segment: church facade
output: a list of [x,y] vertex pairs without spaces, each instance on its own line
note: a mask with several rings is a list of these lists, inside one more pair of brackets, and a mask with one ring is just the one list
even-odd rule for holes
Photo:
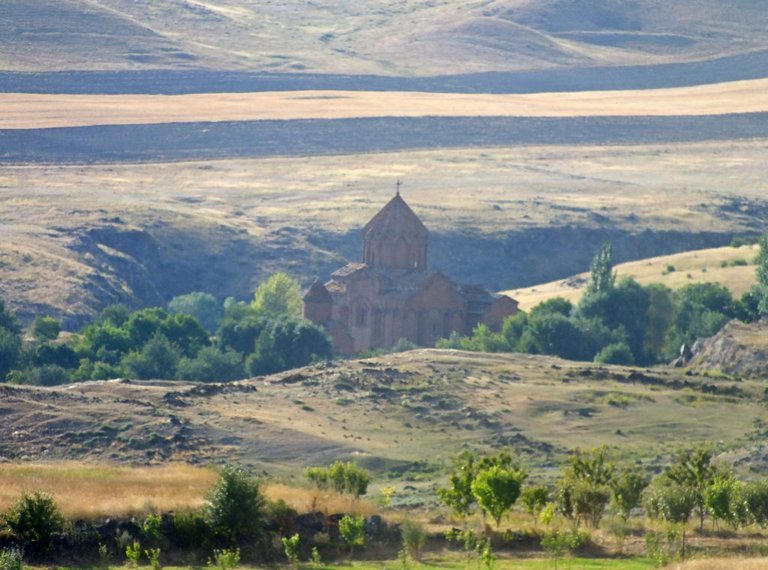
[[350,355],[364,350],[392,347],[401,337],[421,346],[429,347],[452,333],[469,334],[479,322],[497,331],[506,317],[517,312],[519,304],[510,297],[491,293],[481,286],[459,286],[439,272],[429,269],[427,262],[429,231],[398,193],[362,229],[363,262],[349,264],[332,273],[330,280],[324,284],[317,280],[304,295],[304,317],[327,329],[339,354]]

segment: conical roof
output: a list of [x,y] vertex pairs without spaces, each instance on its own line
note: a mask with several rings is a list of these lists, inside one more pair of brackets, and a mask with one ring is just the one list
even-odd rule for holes
[[317,278],[302,298],[306,302],[323,303],[321,302],[332,303],[332,297],[324,285],[318,278]]
[[391,240],[400,236],[420,237],[427,238],[428,230],[421,221],[402,198],[398,192],[368,223],[362,230],[363,238],[366,240],[382,234]]

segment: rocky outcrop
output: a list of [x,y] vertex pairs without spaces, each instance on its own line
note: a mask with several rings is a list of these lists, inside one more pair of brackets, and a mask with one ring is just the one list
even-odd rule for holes
[[693,348],[694,355],[689,364],[690,368],[701,371],[715,371],[730,375],[746,377],[768,377],[768,317],[760,321],[748,324],[735,320],[730,322],[717,334],[712,337],[698,340]]

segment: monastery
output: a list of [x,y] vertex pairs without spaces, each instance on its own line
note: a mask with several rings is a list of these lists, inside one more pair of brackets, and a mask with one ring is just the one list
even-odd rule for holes
[[453,332],[468,335],[479,322],[497,331],[506,317],[517,312],[519,303],[510,297],[491,293],[480,285],[459,286],[439,272],[428,268],[428,230],[402,198],[398,190],[396,194],[362,229],[363,263],[350,263],[331,274],[331,280],[324,284],[317,280],[304,295],[304,317],[325,328],[331,336],[336,352],[343,355],[351,355],[367,349],[392,347],[401,337],[423,347],[433,347],[438,339],[449,337]]

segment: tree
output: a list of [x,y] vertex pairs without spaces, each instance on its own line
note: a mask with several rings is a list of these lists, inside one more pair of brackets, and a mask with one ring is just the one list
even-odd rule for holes
[[297,281],[285,273],[279,272],[271,276],[256,289],[251,307],[259,314],[274,319],[282,317],[290,317],[297,318],[301,316],[303,306],[300,287]]
[[612,245],[610,241],[606,241],[595,254],[592,260],[590,270],[590,281],[585,292],[585,297],[600,293],[606,292],[613,288],[616,280],[616,274],[613,269]]
[[123,357],[122,364],[127,372],[137,379],[175,379],[177,368],[181,355],[180,350],[167,339],[162,333],[156,332],[143,347],[140,352],[133,352]]
[[565,470],[564,477],[559,486],[558,493],[558,507],[562,514],[579,522],[584,521],[594,528],[598,526],[611,497],[610,485],[613,480],[616,469],[604,446],[587,451],[577,450],[569,458],[570,466]]
[[525,511],[533,517],[534,521],[538,520],[540,514],[550,500],[549,489],[544,486],[529,486],[524,489],[521,494],[521,501],[523,504]]
[[362,547],[365,543],[365,519],[362,515],[358,516],[345,515],[338,523],[340,536],[350,545],[350,552],[356,547]]
[[587,318],[600,320],[611,331],[621,331],[637,362],[642,363],[646,361],[644,349],[645,331],[647,327],[650,298],[648,291],[631,278],[624,278],[616,286],[604,291],[584,296],[579,304],[578,313]]
[[706,513],[706,490],[714,481],[717,476],[723,474],[723,470],[719,469],[712,463],[713,455],[709,446],[703,445],[679,452],[674,462],[665,472],[666,477],[678,486],[686,490],[686,493],[693,497],[694,504],[699,514],[700,524],[702,530]]
[[738,483],[731,474],[723,474],[715,477],[711,484],[705,489],[705,505],[716,526],[718,520],[724,520],[730,523],[734,523],[734,519],[731,507],[734,502],[734,497],[738,492]]
[[237,545],[248,539],[258,538],[265,528],[266,522],[265,508],[266,500],[261,491],[259,482],[242,469],[231,466],[224,466],[221,470],[219,479],[207,497],[204,513],[207,523],[233,546]]
[[39,316],[34,319],[32,327],[32,333],[36,340],[43,342],[57,339],[61,329],[59,321],[52,317],[48,316]]
[[626,343],[621,342],[619,343],[613,343],[605,346],[595,355],[594,360],[597,363],[606,364],[629,365],[634,364],[634,357],[630,348]]
[[230,349],[223,352],[213,347],[205,347],[200,350],[195,358],[183,357],[178,364],[177,378],[181,380],[210,381],[224,382],[238,379],[243,377],[245,372],[242,355]]
[[25,543],[38,552],[42,552],[48,549],[52,534],[62,530],[65,522],[52,496],[39,491],[24,493],[17,503],[12,506],[4,516],[6,524],[18,539]]
[[21,338],[20,334],[16,333],[9,329],[0,327],[0,381],[5,381],[8,374],[17,364],[21,350]]
[[475,502],[475,497],[471,487],[478,469],[476,464],[478,460],[477,455],[470,451],[462,451],[454,460],[454,466],[453,470],[449,476],[449,487],[437,488],[437,493],[442,502],[452,509],[456,515],[463,517],[469,515],[472,506]]
[[758,310],[761,315],[768,313],[768,231],[761,236],[758,243],[759,250],[755,260],[757,266],[756,269],[757,285],[759,296]]
[[697,499],[692,488],[686,485],[681,484],[672,479],[666,474],[655,478],[644,494],[644,508],[650,518],[665,521],[671,524],[682,525],[682,558],[685,559],[685,525],[688,521],[697,503]]
[[741,499],[749,515],[750,520],[762,528],[768,527],[768,480],[765,479],[747,483],[742,486],[741,494]]
[[214,296],[208,293],[198,291],[174,297],[168,304],[168,310],[174,314],[184,313],[193,316],[204,329],[210,333],[215,332],[223,315],[223,309]]
[[503,468],[498,466],[494,466],[478,472],[471,485],[471,490],[479,506],[493,517],[498,529],[502,517],[512,506],[520,495],[523,481],[528,475],[521,471]]
[[0,297],[0,381],[4,381],[7,375],[17,364],[21,351],[21,329],[17,321],[15,316],[6,309],[4,301]]
[[610,479],[609,486],[611,490],[611,501],[613,508],[623,520],[625,525],[629,518],[632,510],[641,504],[642,495],[648,483],[644,476],[636,469],[631,467],[625,467],[617,469]]

